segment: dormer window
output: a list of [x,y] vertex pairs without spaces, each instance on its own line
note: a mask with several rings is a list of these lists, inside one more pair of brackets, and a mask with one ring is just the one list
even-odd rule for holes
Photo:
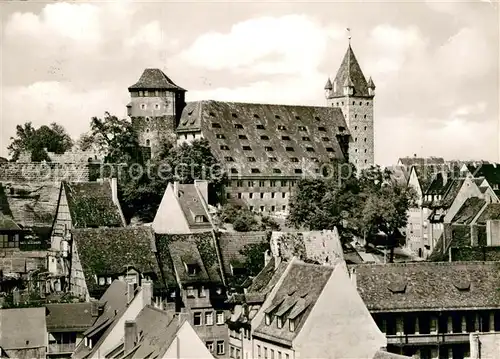
[[226,157],[225,156],[225,160],[228,162],[234,162],[234,158],[232,157],[228,157],[230,156]]
[[289,141],[290,139],[290,137],[288,136],[282,136],[282,140],[285,140]]
[[295,169],[294,172],[296,174],[302,174],[303,173],[302,169]]
[[294,152],[294,148],[292,147],[286,147],[286,151],[290,152]]
[[232,117],[235,118],[237,118],[238,117],[236,113],[232,113]]
[[283,326],[283,317],[281,316],[277,316],[277,326],[280,330]]
[[254,114],[253,117],[257,119],[260,118],[258,114]]
[[238,170],[236,168],[232,168],[231,171],[231,173],[236,174],[238,174]]
[[307,128],[304,126],[298,126],[298,130],[301,131],[307,131]]
[[225,139],[225,138],[224,134],[216,134],[216,138],[219,139]]
[[271,323],[271,315],[267,313],[265,315],[265,323],[266,325],[270,325]]
[[212,128],[221,128],[221,125],[218,123],[212,123]]
[[195,218],[195,223],[204,223],[205,221],[205,216],[203,215],[196,215]]
[[279,115],[275,115],[276,120],[277,119],[280,119],[280,116]]
[[189,286],[188,288],[187,286],[187,297],[195,297],[195,290],[193,286]]
[[328,152],[334,152],[334,149],[330,147],[327,147],[326,150]]
[[282,173],[281,172],[281,170],[279,169],[275,169],[277,168],[273,169],[273,173],[278,174]]
[[209,116],[214,117],[215,117],[215,113],[213,112],[209,112]]
[[326,132],[326,128],[324,127],[318,127],[318,131],[325,132]]
[[239,139],[242,140],[247,140],[247,136],[245,135],[239,135]]
[[229,147],[226,145],[221,145],[220,148],[222,150],[229,150]]
[[255,168],[252,168],[251,171],[252,174],[255,174],[260,173],[260,170]]
[[290,161],[295,163],[299,162],[298,158],[294,157],[292,157],[291,156]]
[[306,150],[308,152],[315,152],[314,148],[310,147],[307,147]]
[[262,135],[261,138],[261,140],[269,140],[269,137],[266,135]]
[[187,272],[189,276],[193,276],[197,274],[198,270],[198,265],[194,263],[190,264],[186,264]]
[[308,137],[302,137],[302,140],[305,141],[310,141],[310,138]]
[[320,118],[317,116],[315,116],[315,120],[318,121],[320,121]]
[[256,162],[256,161],[255,157],[247,157],[247,161],[250,162]]
[[283,125],[279,125],[278,128],[278,130],[284,130],[282,131],[286,130],[286,127]]
[[243,126],[240,124],[234,124],[234,128],[239,129],[243,129]]
[[247,151],[251,151],[252,150],[250,146],[243,146],[243,150]]
[[273,148],[268,146],[266,146],[265,149],[265,151],[269,151],[267,152],[273,151]]
[[267,159],[271,162],[277,162],[277,157],[270,157]]
[[265,130],[265,129],[264,125],[260,124],[256,125],[256,128],[261,130]]
[[292,332],[294,332],[296,327],[295,319],[289,319],[289,330]]

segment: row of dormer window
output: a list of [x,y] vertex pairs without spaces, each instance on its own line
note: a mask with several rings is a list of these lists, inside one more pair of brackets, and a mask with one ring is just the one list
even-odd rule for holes
[[[283,327],[286,321],[288,321],[288,325],[290,332],[294,332],[296,328],[296,320],[294,319],[289,318],[288,320],[284,320],[283,316],[275,316],[276,318],[276,325],[278,329],[284,328]],[[265,318],[265,324],[269,327],[272,323],[272,318],[271,314],[266,313]]]
[[[343,106],[344,104],[343,100],[342,102],[338,103],[340,102],[336,102],[336,106],[340,106],[338,105]],[[363,106],[361,105],[363,104],[361,100],[359,103],[359,106]],[[366,102],[366,105],[369,106],[370,104],[370,102]],[[354,101],[353,100],[352,105],[354,105],[357,103]],[[332,105],[333,107],[333,102]]]
[[[287,131],[287,127],[284,125],[279,125],[278,124],[277,129],[281,131]],[[298,130],[303,132],[307,132],[308,131],[307,127],[303,126],[298,126]],[[241,124],[235,124],[233,125],[235,129],[244,129],[244,126]],[[221,128],[221,127],[220,123],[217,123],[213,122],[212,124],[212,128]],[[318,131],[322,132],[326,132],[327,131],[325,127],[319,125],[318,130]],[[255,126],[257,127],[256,128],[261,130],[265,130],[265,126],[260,124],[259,124]]]
[[[231,114],[232,118],[238,118],[238,114],[237,113],[233,113]],[[257,114],[253,114],[253,118],[258,119],[260,119],[260,116]],[[215,113],[213,112],[209,112],[210,117],[216,117]],[[316,121],[320,121],[321,120],[319,116],[315,116],[314,118]],[[277,114],[275,114],[275,119],[281,119],[281,116]],[[295,119],[297,120],[301,120],[300,116],[296,115],[295,114]]]
[[[274,205],[270,206],[265,206],[261,205],[263,206],[259,206],[257,210],[262,213],[263,212],[276,212],[278,207]],[[286,210],[286,205],[282,205],[281,207],[281,211],[285,212]],[[254,206],[249,206],[250,211],[252,211],[252,212],[256,210]]]
[[[218,133],[220,134],[216,134],[216,138],[219,139],[226,139],[226,135]],[[243,140],[248,140],[248,137],[245,135],[238,135],[238,139]],[[291,141],[290,135],[289,137],[285,135],[280,138],[284,141]],[[270,140],[269,136],[265,135],[261,135],[260,138],[262,140]],[[310,137],[306,136],[302,136],[301,140],[306,141],[311,141]],[[324,142],[327,142],[331,140],[327,137],[323,137],[320,139]]]
[[[285,149],[288,152],[295,152],[295,148],[290,146],[286,146]],[[252,147],[247,145],[242,146],[242,147],[244,151],[252,151]],[[264,149],[267,152],[272,152],[274,151],[273,147],[269,146],[265,146]],[[307,147],[306,148],[306,152],[315,152],[315,148],[309,146]],[[227,145],[220,145],[220,149],[223,150],[230,150],[229,146]],[[327,152],[335,152],[334,148],[330,147],[325,148]],[[247,157],[248,160],[249,158],[249,162],[255,162],[252,160],[250,160],[254,157]],[[366,143],[366,138],[365,141]]]
[[[146,110],[147,108],[147,104],[142,103],[140,106],[140,107],[142,110]],[[160,104],[154,104],[154,108],[155,110],[159,110],[160,108]]]
[[[255,198],[265,199],[265,192],[255,193],[250,192],[249,191],[248,196],[249,199],[253,199],[255,194]],[[272,193],[268,193],[270,198],[273,199],[278,198],[276,197],[286,198],[286,192],[277,193],[275,192],[270,192]],[[237,193],[237,198],[242,200],[244,193]],[[232,196],[231,193],[227,193],[227,197],[229,200]]]

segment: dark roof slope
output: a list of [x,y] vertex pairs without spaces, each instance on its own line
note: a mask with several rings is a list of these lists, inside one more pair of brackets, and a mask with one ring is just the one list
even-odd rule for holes
[[0,342],[0,347],[6,350],[11,349],[28,348],[45,347],[47,340],[45,314],[45,307],[39,307],[37,308],[27,308],[5,309],[0,310]]
[[486,224],[486,221],[491,220],[500,220],[500,203],[490,203],[481,214],[478,218],[477,220],[477,224],[481,224],[482,225]]
[[[223,283],[222,275],[216,248],[213,232],[199,232],[201,233],[170,235],[164,234],[156,235],[156,246],[163,273],[166,277],[167,283],[175,282],[174,272],[182,284],[186,284],[203,282],[210,283]],[[188,266],[193,266],[196,271],[195,275],[188,272]]]
[[48,332],[84,331],[92,326],[98,317],[93,315],[91,308],[93,304],[89,302],[83,303],[70,303],[50,304],[46,304],[47,312],[46,322]]
[[378,264],[367,264],[355,266],[358,290],[365,303],[370,311],[403,311],[464,309],[481,308],[500,308],[500,262],[418,262],[416,263]]
[[[204,199],[197,190],[195,184],[178,184],[178,201],[187,220],[190,227],[198,227],[202,226],[206,227],[211,228],[211,224],[209,220],[209,215],[203,203]],[[196,222],[196,216],[204,216],[204,222]]]
[[475,197],[467,199],[452,220],[452,223],[461,224],[470,224],[473,219],[477,216],[482,208],[486,205],[486,201],[483,199]]
[[129,87],[129,91],[133,90],[146,89],[144,90],[153,89],[169,90],[186,91],[174,83],[162,70],[155,68],[146,68],[143,72],[138,82],[133,85]]
[[[223,268],[226,275],[232,275],[231,266],[242,266],[246,261],[246,256],[242,253],[248,245],[256,245],[262,243],[268,243],[268,232],[219,232],[217,237]],[[261,256],[265,256],[263,252]]]
[[257,327],[254,332],[255,336],[263,335],[267,337],[279,338],[286,342],[291,342],[300,331],[306,319],[316,302],[332,274],[334,267],[292,262],[290,266],[269,307],[265,309],[266,313],[271,311],[277,315],[280,313],[288,313],[288,317],[298,319],[293,332],[289,330],[288,325],[284,325],[281,329],[276,325],[274,315],[270,325],[265,325],[264,319]]
[[[112,276],[125,273],[127,266],[133,267],[142,273],[156,276],[159,280],[160,276],[160,272],[155,255],[155,251],[154,234],[151,228],[146,226],[139,227],[103,228],[75,229],[71,231],[72,237],[75,242],[89,291],[97,288],[97,284],[95,280],[95,276],[102,275],[107,275]],[[155,279],[155,285],[160,283]]]
[[320,164],[344,159],[345,157],[337,136],[349,134],[343,114],[339,108],[329,107],[295,106],[263,104],[239,103],[212,101],[202,101],[187,104],[183,111],[177,132],[202,131],[203,136],[209,141],[213,155],[227,167],[238,170],[240,175],[248,177],[277,176],[302,177],[297,170],[314,175]]
[[444,159],[439,157],[430,157],[426,158],[416,157],[404,157],[399,159],[399,161],[403,165],[409,167],[416,165],[418,166],[435,165],[444,165],[445,163]]
[[12,231],[10,230],[18,231],[21,229],[15,222],[13,219],[7,216],[0,212],[0,231],[5,230],[7,230]]
[[344,84],[348,84],[354,88],[353,96],[364,97],[370,97],[368,90],[368,85],[365,77],[350,45],[349,45],[333,82],[337,86],[334,86],[334,90],[330,96],[330,98],[339,97],[344,97],[343,88]]
[[374,359],[411,359],[412,357],[405,356],[388,352],[386,351],[378,350],[373,358]]
[[[487,164],[485,163],[474,169],[472,173],[474,177],[485,177],[488,182],[491,186],[496,185],[500,185],[500,164]],[[495,192],[498,196],[500,193],[500,189],[496,188]]]
[[0,212],[5,215],[8,216],[12,216],[12,211],[11,211],[7,196],[6,192],[5,194],[5,189],[2,183],[0,183]]
[[285,262],[276,263],[276,260],[273,256],[268,263],[255,278],[253,278],[251,285],[247,288],[247,293],[257,293],[267,295],[272,289],[276,284],[283,273],[286,269],[288,264],[289,263]]
[[107,181],[103,182],[63,182],[63,187],[65,191],[72,222],[73,228],[102,227],[123,227],[122,218],[118,206],[113,202],[111,184]]

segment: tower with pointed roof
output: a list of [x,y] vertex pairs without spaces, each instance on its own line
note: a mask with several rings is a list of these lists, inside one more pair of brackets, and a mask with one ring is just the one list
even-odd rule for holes
[[325,96],[327,100],[327,105],[341,108],[352,137],[349,147],[349,161],[355,165],[358,169],[366,168],[374,164],[374,113],[373,109],[375,92],[375,86],[371,76],[367,82],[349,42],[349,46],[336,75],[332,81],[329,77],[325,85]]
[[182,111],[185,106],[185,90],[174,83],[161,69],[147,68],[143,72],[138,82],[128,88],[131,100],[127,107],[127,114],[132,119],[132,124],[138,135],[140,145],[151,148],[152,156],[156,153],[162,140],[166,139],[175,143],[176,137],[176,130]]

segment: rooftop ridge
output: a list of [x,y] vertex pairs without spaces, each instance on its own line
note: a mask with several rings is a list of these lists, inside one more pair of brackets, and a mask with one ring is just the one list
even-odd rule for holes
[[386,267],[390,266],[395,267],[420,266],[426,266],[424,265],[433,266],[447,266],[470,265],[481,265],[479,264],[488,265],[499,265],[500,267],[500,262],[496,261],[464,261],[442,262],[435,262],[420,261],[416,262],[412,262],[390,263],[377,263],[355,264],[351,266],[355,268],[371,267],[375,267],[377,266],[382,267]]
[[203,105],[211,103],[222,103],[234,105],[244,105],[267,106],[285,107],[290,108],[306,108],[327,109],[332,109],[337,110],[337,107],[332,107],[321,105],[301,105],[283,104],[275,103],[253,102],[229,101],[220,100],[216,100],[206,99],[207,100],[190,101],[186,104],[201,104]]

